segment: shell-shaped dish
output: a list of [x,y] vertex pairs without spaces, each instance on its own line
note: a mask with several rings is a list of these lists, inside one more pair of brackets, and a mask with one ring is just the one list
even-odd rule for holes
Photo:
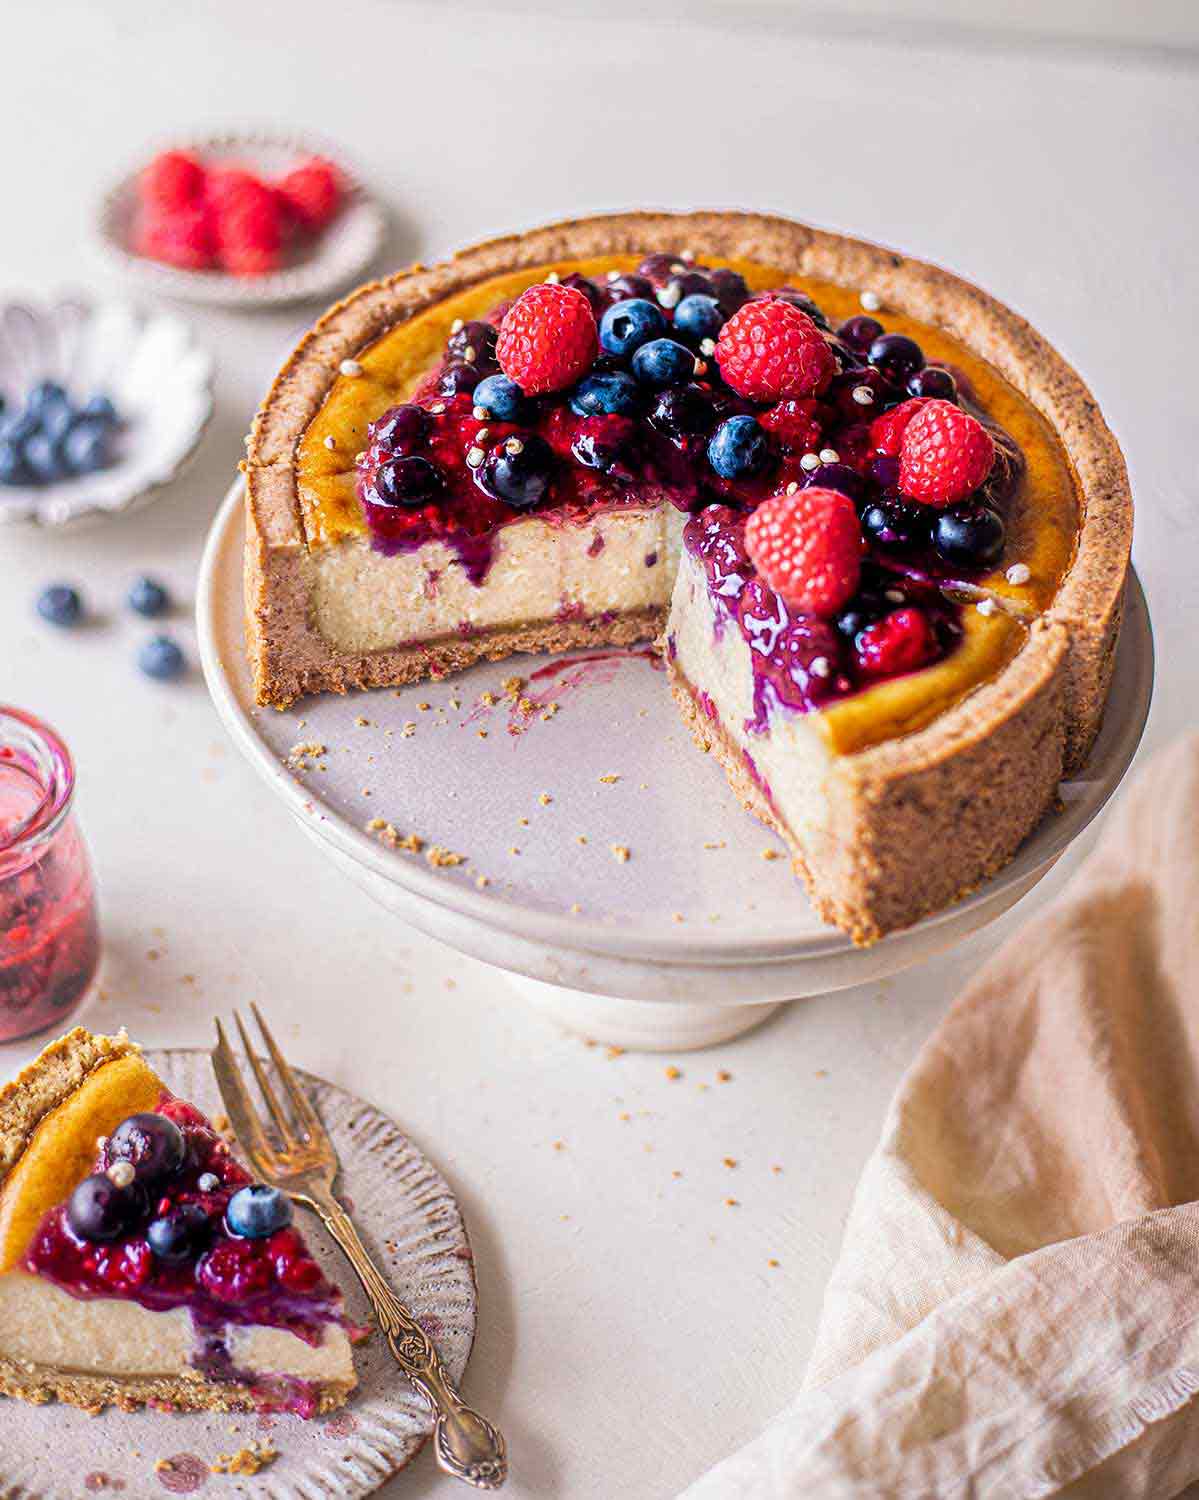
[[121,511],[146,500],[175,476],[195,448],[212,413],[212,358],[196,343],[190,327],[175,314],[143,313],[123,303],[92,303],[82,297],[67,296],[55,302],[12,301],[0,306],[0,392],[9,410],[20,409],[30,388],[43,378],[59,382],[76,402],[101,393],[111,397],[121,419],[111,465],[95,472],[40,485],[0,485],[0,525],[21,522],[57,526]]
[[[99,206],[96,227],[99,248],[106,261],[125,278],[147,291],[213,305],[264,307],[324,297],[360,278],[382,245],[386,224],[384,208],[368,191],[339,148],[309,135],[253,130],[245,130],[188,139],[176,139],[147,148],[137,163],[106,192]],[[268,176],[280,175],[307,155],[324,155],[336,164],[346,185],[345,200],[332,222],[312,241],[296,247],[279,271],[242,278],[219,270],[185,270],[167,265],[135,253],[133,233],[138,204],[137,177],[159,148],[192,150],[205,160],[235,161]]]

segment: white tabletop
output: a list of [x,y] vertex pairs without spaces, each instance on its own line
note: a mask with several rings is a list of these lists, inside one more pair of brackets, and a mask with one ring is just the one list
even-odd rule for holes
[[[482,1319],[466,1390],[510,1435],[514,1497],[666,1497],[758,1429],[796,1392],[852,1189],[899,1074],[998,931],[897,980],[791,1006],[758,1032],[705,1055],[609,1057],[527,1012],[497,974],[401,929],[321,858],[226,740],[197,673],[173,688],[140,679],[131,657],[147,626],[121,609],[128,579],[145,569],[169,579],[183,608],[173,627],[195,655],[187,608],[206,525],[236,465],[248,419],[283,351],[316,310],[264,314],[189,313],[218,358],[217,415],[192,470],[149,510],[70,536],[0,532],[0,695],[54,721],[78,754],[83,818],[100,871],[106,942],[104,999],[83,1019],[158,1044],[208,1042],[212,1015],[254,998],[269,1008],[296,1060],[384,1105],[442,1166],[459,1192],[477,1252]],[[1146,748],[1193,722],[1197,672],[1194,235],[1199,99],[1193,72],[1169,56],[964,45],[940,52],[850,38],[821,41],[815,27],[770,20],[738,34],[710,15],[697,24],[575,19],[379,3],[165,6],[128,0],[120,5],[19,6],[6,20],[4,286],[27,291],[102,284],[84,245],[93,192],[152,136],[246,120],[313,127],[341,141],[395,207],[387,264],[431,258],[485,234],[594,209],[656,205],[760,206],[881,239],[949,264],[1026,312],[1085,373],[1126,448],[1139,504],[1136,555],[1157,630],[1160,678]],[[77,633],[56,633],[32,615],[35,592],[55,577],[77,581],[103,620]],[[424,1454],[388,1493],[441,1498],[458,1492]],[[998,928],[1007,932],[1062,883],[1062,866]],[[0,1048],[4,1076],[36,1049]]]

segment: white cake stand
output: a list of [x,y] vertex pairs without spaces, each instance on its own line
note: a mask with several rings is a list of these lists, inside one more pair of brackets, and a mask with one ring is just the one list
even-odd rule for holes
[[[877,979],[922,962],[997,918],[1033,886],[1102,808],[1125,774],[1144,729],[1152,690],[1153,645],[1143,592],[1133,575],[1106,724],[1085,774],[1062,787],[1063,811],[1046,819],[1003,873],[954,907],[864,950],[821,922],[799,892],[785,860],[762,857],[781,845],[736,804],[715,761],[696,753],[649,653],[590,653],[564,659],[521,657],[479,666],[446,682],[305,700],[286,713],[254,706],[245,659],[242,586],[242,483],[236,482],[221,507],[206,545],[198,588],[198,631],[204,673],[216,707],[238,746],[321,849],[361,888],[414,928],[499,968],[525,998],[588,1037],[642,1049],[679,1050],[718,1043],[754,1026],[785,1001]],[[374,818],[425,841],[424,855],[399,851],[365,826]],[[532,714],[504,696],[503,683],[519,673]],[[466,857],[457,865],[429,863],[430,845]],[[323,745],[295,770],[293,746]]]

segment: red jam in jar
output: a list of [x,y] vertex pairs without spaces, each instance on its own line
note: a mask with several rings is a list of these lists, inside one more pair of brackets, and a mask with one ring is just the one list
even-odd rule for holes
[[66,746],[52,729],[20,710],[0,705],[0,1042],[14,1041],[61,1023],[84,1000],[97,974],[100,947],[94,884],[89,856],[73,814],[74,766]]

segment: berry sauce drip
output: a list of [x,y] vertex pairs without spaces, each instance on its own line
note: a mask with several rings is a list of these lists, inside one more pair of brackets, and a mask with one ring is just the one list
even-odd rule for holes
[[[703,558],[711,586],[751,643],[764,694],[794,708],[810,708],[944,657],[962,635],[957,610],[939,588],[980,578],[1002,555],[1005,537],[1003,510],[1024,465],[1013,439],[971,409],[953,371],[928,364],[918,343],[862,314],[833,329],[813,299],[791,286],[752,295],[740,274],[657,253],[630,272],[595,281],[573,272],[452,331],[442,362],[404,403],[372,422],[358,465],[358,492],[375,549],[392,555],[442,540],[476,586],[486,579],[499,529],[529,515],[566,527],[601,512],[670,503],[691,516],[686,543]],[[765,501],[811,488],[848,496],[859,518],[864,558],[859,589],[839,610],[819,617],[788,607],[744,551],[744,519]]]
[[[201,1113],[165,1092],[154,1115],[131,1117],[101,1147],[93,1176],[80,1185],[67,1203],[48,1212],[26,1251],[25,1266],[77,1297],[127,1298],[154,1312],[188,1307],[202,1345],[205,1368],[221,1366],[222,1333],[227,1325],[267,1325],[287,1330],[313,1345],[320,1344],[325,1324],[344,1323],[338,1291],[327,1281],[296,1231],[287,1226],[258,1238],[239,1237],[226,1226],[229,1200],[251,1180]],[[154,1127],[160,1116],[178,1128]]]

